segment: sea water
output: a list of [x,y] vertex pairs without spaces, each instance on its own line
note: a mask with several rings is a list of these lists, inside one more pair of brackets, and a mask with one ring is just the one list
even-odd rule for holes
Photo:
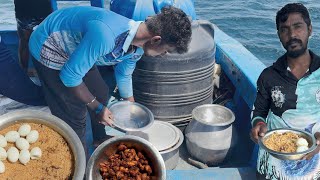
[[281,9],[286,4],[292,2],[299,2],[304,4],[308,9],[311,17],[313,28],[313,32],[309,42],[309,48],[318,55],[320,55],[320,6],[319,0],[304,0],[300,1],[280,0],[195,0],[195,7],[197,12],[198,18],[205,19],[215,24],[226,33],[240,42],[250,51],[264,63],[268,66],[272,64],[276,59],[285,53],[285,50],[282,46],[277,35],[276,25],[275,20],[277,11]]
[[[285,53],[285,51],[280,42],[277,34],[275,22],[276,12],[287,3],[292,2],[288,0],[256,0],[195,0],[195,7],[198,18],[208,20],[216,25],[226,33],[237,40],[241,43],[267,66],[271,65],[276,59]],[[319,0],[304,0],[296,2],[302,2],[310,11],[313,27],[313,32],[309,42],[309,48],[320,56],[320,5]],[[16,24],[14,12],[14,7],[13,0],[0,0],[0,29],[7,28],[15,28]],[[59,7],[62,8],[71,5],[67,2],[59,2]],[[72,5],[89,5],[89,2],[76,2]],[[106,0],[106,8],[108,8],[108,1]]]

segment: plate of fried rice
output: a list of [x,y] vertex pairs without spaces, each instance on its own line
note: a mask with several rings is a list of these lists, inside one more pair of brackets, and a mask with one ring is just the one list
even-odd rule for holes
[[302,130],[297,129],[285,128],[277,129],[268,131],[265,136],[259,139],[259,146],[266,151],[276,158],[283,160],[300,160],[302,157],[311,152],[316,148],[316,141],[314,136],[307,132]]

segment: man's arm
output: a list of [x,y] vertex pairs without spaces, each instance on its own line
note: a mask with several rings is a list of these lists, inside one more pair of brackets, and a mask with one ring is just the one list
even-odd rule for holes
[[111,31],[106,25],[99,21],[92,21],[88,26],[88,30],[82,39],[80,43],[72,54],[69,59],[64,65],[60,72],[60,78],[65,86],[69,87],[73,94],[75,94],[79,100],[89,107],[92,110],[96,111],[96,113],[100,115],[100,123],[107,125],[112,125],[112,120],[111,122],[112,117],[111,113],[106,107],[105,109],[105,104],[98,102],[89,90],[85,84],[82,79],[85,75],[93,66],[98,58],[105,54],[109,53],[112,49],[114,45],[114,38]]
[[111,112],[110,112],[108,108],[104,107],[107,105],[104,103],[102,103],[97,100],[96,97],[94,97],[88,89],[86,85],[83,82],[79,85],[74,87],[70,87],[70,91],[78,97],[83,103],[85,105],[91,110],[95,112],[98,116],[99,120],[100,123],[105,125],[112,126],[112,121],[113,117]]
[[265,136],[264,135],[267,130],[267,127],[266,120],[270,107],[271,99],[267,89],[266,88],[266,80],[264,79],[263,72],[262,72],[257,82],[257,96],[255,101],[254,106],[252,121],[251,120],[252,126],[251,133],[250,135],[252,140],[256,143],[258,142],[259,137]]
[[132,74],[135,68],[136,64],[136,63],[140,58],[138,59],[127,59],[117,64],[115,68],[115,76],[119,91],[121,97],[125,99],[133,102],[134,100],[133,95],[132,78]]
[[253,127],[254,127],[255,124],[261,121],[267,122],[266,121],[266,120],[268,113],[270,109],[271,99],[271,97],[267,89],[266,88],[266,81],[264,77],[264,73],[262,72],[258,79],[257,84],[257,94],[256,99],[254,103],[253,115],[251,123],[252,123]]

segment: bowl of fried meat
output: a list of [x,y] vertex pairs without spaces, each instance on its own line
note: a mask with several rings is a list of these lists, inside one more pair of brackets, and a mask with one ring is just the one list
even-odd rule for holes
[[165,165],[160,153],[158,151],[151,143],[144,139],[139,137],[130,135],[119,137],[114,137],[106,141],[99,145],[90,158],[86,170],[86,180],[113,179],[125,179],[158,180],[165,180],[166,176]]

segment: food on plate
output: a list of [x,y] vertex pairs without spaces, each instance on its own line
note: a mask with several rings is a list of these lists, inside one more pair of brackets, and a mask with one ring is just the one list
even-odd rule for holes
[[31,159],[40,159],[42,155],[42,152],[40,148],[39,147],[35,147],[31,149],[30,153]]
[[9,142],[14,143],[16,140],[20,138],[20,134],[16,131],[10,131],[6,133],[5,136],[7,142]]
[[2,135],[0,135],[0,147],[6,147],[7,146],[7,142],[6,138]]
[[307,146],[298,146],[297,150],[295,151],[297,152],[301,152],[305,151],[309,149]]
[[26,136],[26,140],[30,143],[33,143],[37,141],[39,137],[39,134],[37,130],[34,130],[30,131],[30,133]]
[[18,131],[18,132],[20,135],[21,136],[26,136],[30,133],[31,129],[31,126],[28,124],[23,124],[22,127],[21,125]]
[[298,139],[296,143],[297,146],[304,146],[308,147],[308,143],[307,140],[301,137],[299,138]]
[[308,149],[308,144],[307,140],[302,137],[299,136],[299,135],[292,132],[286,132],[282,133],[274,132],[274,133],[267,137],[264,142],[263,142],[266,147],[274,151],[286,153],[291,153],[300,152],[304,151]]
[[117,152],[107,157],[107,161],[100,163],[100,173],[103,179],[130,179],[147,180],[151,179],[152,173],[153,171],[149,163],[149,161],[143,154],[143,153],[133,148],[129,148],[124,144],[120,144],[118,147]]
[[0,160],[5,160],[7,157],[7,153],[5,149],[1,147],[0,148]]
[[25,166],[30,160],[30,154],[29,150],[25,149],[24,149],[20,151],[19,158],[20,163],[24,164]]
[[298,139],[296,143],[297,147],[298,145],[296,152],[302,152],[308,150],[309,148],[308,149],[308,144],[307,140],[301,137],[299,138]]
[[16,140],[15,144],[18,149],[22,150],[26,149],[24,150],[28,150],[30,146],[29,142],[25,139],[24,138],[20,138]]
[[3,162],[1,160],[0,163],[0,174],[4,173],[5,171],[5,167]]
[[10,162],[14,163],[18,161],[19,157],[19,152],[17,148],[15,147],[10,147],[7,152],[7,157]]

